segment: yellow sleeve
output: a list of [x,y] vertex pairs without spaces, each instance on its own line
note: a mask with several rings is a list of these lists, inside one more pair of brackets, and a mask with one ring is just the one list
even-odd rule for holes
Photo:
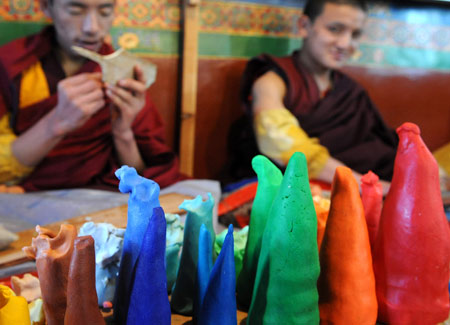
[[13,154],[12,151],[11,146],[16,137],[12,130],[9,126],[9,119],[7,114],[0,119],[0,183],[3,184],[13,185],[18,183],[22,178],[32,172],[33,168],[24,165],[19,162]]
[[296,118],[286,108],[276,109],[265,110],[255,115],[254,120],[254,126],[256,138],[259,149],[263,154],[280,163],[286,166],[293,153],[300,151],[305,154],[308,164],[308,171],[310,179],[316,177],[324,167],[330,155],[326,147],[321,146],[317,138],[310,138],[301,128]]
[[450,175],[450,142],[442,147],[433,152],[433,154],[438,163],[440,167],[444,169],[446,173]]

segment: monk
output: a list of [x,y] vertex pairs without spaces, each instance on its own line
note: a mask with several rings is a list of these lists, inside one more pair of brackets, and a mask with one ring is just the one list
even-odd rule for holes
[[[386,194],[392,177],[398,138],[394,130],[387,126],[363,87],[339,70],[357,50],[367,15],[367,6],[364,0],[308,0],[305,5],[303,14],[299,21],[299,30],[303,40],[303,46],[289,57],[275,57],[268,55],[262,55],[253,59],[248,63],[243,76],[241,91],[241,101],[246,111],[246,117],[238,122],[231,131],[231,143],[236,139],[235,152],[236,158],[235,169],[242,175],[233,175],[239,178],[247,175],[251,157],[259,153],[266,155],[282,167],[286,165],[292,154],[297,151],[303,152],[307,158],[310,177],[331,184],[336,167],[345,166],[350,167],[359,185],[361,176],[370,170],[380,177],[384,195]],[[441,180],[445,181],[450,169],[450,144],[435,154],[441,167]]]
[[[352,0],[309,0],[304,7],[304,14],[299,21],[299,27],[303,42],[302,47],[290,56],[281,58],[265,55],[252,59],[248,64],[244,73],[241,94],[241,98],[253,125],[253,132],[259,151],[283,166],[295,150],[303,152],[307,158],[310,177],[331,183],[337,166],[349,166],[359,183],[361,174],[371,170],[388,182],[391,178],[398,139],[393,130],[388,127],[362,87],[339,70],[357,49],[366,18],[367,7],[364,1]],[[384,181],[386,191],[390,183]]]
[[17,40],[0,47],[0,184],[18,184],[28,191],[82,187],[101,188],[117,190],[118,181],[113,172],[122,165],[132,166],[144,177],[153,179],[163,188],[183,178],[179,173],[177,157],[164,142],[164,131],[161,117],[149,98],[142,71],[138,66],[134,66],[134,79],[122,79],[116,84],[106,84],[102,82],[100,67],[95,63],[79,56],[70,48],[75,45],[105,55],[115,51],[105,40],[113,21],[116,0],[40,0],[41,9],[54,23],[37,34]]

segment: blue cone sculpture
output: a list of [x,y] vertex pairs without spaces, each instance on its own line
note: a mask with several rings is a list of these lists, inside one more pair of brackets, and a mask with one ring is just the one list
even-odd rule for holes
[[170,325],[171,321],[171,316],[170,305],[167,293],[167,282],[165,270],[166,222],[163,209],[159,207],[153,210],[153,214],[148,225],[142,244],[141,251],[136,263],[134,282],[133,282],[128,312],[127,323],[133,325],[151,324]]
[[202,224],[200,229],[199,242],[199,252],[197,269],[196,286],[196,293],[194,303],[194,323],[196,323],[198,319],[203,301],[206,291],[210,276],[211,271],[213,266],[212,245],[211,236],[209,232],[206,228],[204,224]]
[[123,166],[114,173],[120,181],[119,186],[119,190],[123,193],[130,193],[128,204],[128,215],[127,228],[125,234],[122,254],[114,302],[114,316],[117,323],[121,324],[125,324],[127,317],[131,290],[134,277],[135,265],[139,255],[146,230],[153,212],[153,209],[160,206],[159,199],[159,185],[155,182],[138,175],[133,167]]
[[218,325],[237,325],[237,316],[236,297],[235,293],[236,283],[234,256],[233,226],[230,225],[221,251],[212,269],[206,290],[198,319],[198,324],[203,325],[213,324]]

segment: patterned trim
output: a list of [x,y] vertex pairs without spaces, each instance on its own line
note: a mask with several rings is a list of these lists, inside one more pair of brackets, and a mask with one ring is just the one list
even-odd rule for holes
[[17,21],[40,22],[44,21],[47,19],[44,14],[40,9],[39,0],[3,0],[0,6],[0,20],[9,21]]
[[[287,55],[300,44],[297,22],[302,12],[303,0],[236,0],[232,1],[202,0],[200,10],[200,25],[199,54],[203,57],[247,58],[265,52],[280,55]],[[371,5],[365,33],[361,41],[361,51],[350,64],[424,67],[435,69],[450,69],[450,8],[437,6],[415,8],[398,5],[381,4]],[[135,53],[160,56],[175,56],[179,54],[180,9],[180,0],[117,0],[117,14],[111,34],[113,44],[117,46],[126,44],[127,48]],[[39,9],[39,0],[4,0],[0,5],[0,26],[2,30],[0,37],[0,44],[35,31],[40,26],[49,22]],[[14,24],[14,29],[5,27]]]

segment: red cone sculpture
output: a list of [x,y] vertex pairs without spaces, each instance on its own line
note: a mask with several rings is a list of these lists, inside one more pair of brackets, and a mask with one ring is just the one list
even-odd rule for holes
[[371,249],[373,254],[373,252],[376,237],[378,232],[379,224],[383,202],[382,184],[379,181],[379,177],[371,171],[370,171],[361,177],[361,192],[362,202],[364,209],[365,217],[367,224]]
[[397,129],[400,140],[395,161],[394,172],[391,187],[384,204],[374,254],[374,266],[379,307],[378,321],[390,324],[436,324],[445,320],[449,313],[449,291],[448,293],[450,254],[450,233],[443,207],[439,184],[438,166],[434,158],[421,139],[419,127],[411,123],[405,123]]

